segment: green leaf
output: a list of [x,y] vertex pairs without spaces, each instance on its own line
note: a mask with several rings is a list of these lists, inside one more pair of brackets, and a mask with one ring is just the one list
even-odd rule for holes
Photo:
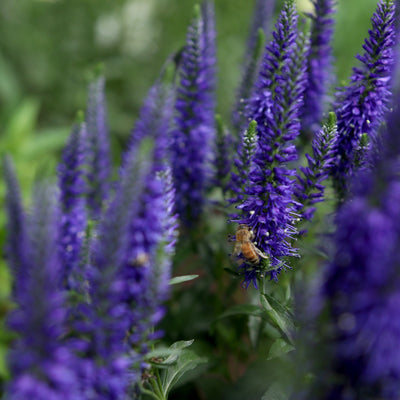
[[173,344],[170,348],[172,351],[171,355],[163,362],[163,364],[170,363],[170,367],[166,369],[162,369],[160,376],[164,398],[167,398],[170,391],[181,379],[187,372],[195,368],[200,364],[208,362],[207,358],[198,356],[195,352],[187,349],[193,342],[193,340],[189,341],[180,341]]
[[256,305],[250,304],[243,304],[239,305],[236,305],[230,308],[226,311],[220,315],[218,316],[217,320],[220,319],[232,316],[239,315],[246,315],[250,316],[263,317],[265,318],[265,313],[263,309]]
[[288,390],[278,383],[272,383],[272,384],[267,390],[262,397],[261,400],[287,400],[289,396],[289,394]]
[[288,344],[286,340],[279,338],[274,342],[270,348],[267,359],[268,360],[279,357],[295,349],[295,347],[290,344]]
[[239,273],[232,269],[225,267],[224,270],[231,275],[235,277],[240,277],[241,275]]
[[18,81],[18,74],[16,70],[17,69],[13,67],[13,63],[8,61],[0,52],[0,75],[3,79],[0,79],[0,97],[7,100],[9,102],[14,103],[20,97],[21,93],[21,89],[20,85]]
[[184,276],[179,276],[171,278],[169,282],[170,285],[173,285],[189,281],[193,280],[199,277],[199,275],[182,275]]
[[250,341],[254,349],[255,348],[256,348],[258,344],[260,336],[260,334],[262,326],[262,322],[261,318],[252,316],[249,316],[248,323],[249,335]]
[[295,326],[292,313],[284,306],[271,296],[265,293],[260,296],[262,305],[266,313],[269,317],[272,323],[282,332],[288,343],[293,344],[293,334],[295,331]]
[[44,130],[29,138],[24,144],[21,148],[21,156],[28,158],[33,159],[37,157],[46,156],[50,153],[61,150],[65,144],[70,130],[69,128],[52,128],[54,129]]
[[25,99],[17,106],[9,120],[8,123],[3,132],[3,149],[9,152],[17,153],[22,145],[32,134],[36,125],[39,108],[39,103],[33,99]]

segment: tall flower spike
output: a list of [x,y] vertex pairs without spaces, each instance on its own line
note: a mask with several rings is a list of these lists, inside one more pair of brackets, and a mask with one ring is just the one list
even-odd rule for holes
[[363,47],[366,52],[361,56],[356,56],[361,62],[361,66],[353,69],[353,73],[350,84],[338,93],[335,106],[338,124],[338,149],[337,160],[331,172],[334,180],[334,185],[340,202],[344,199],[348,191],[347,182],[355,169],[354,159],[362,134],[366,134],[372,137],[376,135],[377,129],[381,123],[390,98],[391,75],[393,63],[394,27],[394,5],[392,0],[380,0],[378,4],[377,9],[372,18],[372,28],[369,32],[369,38],[365,40]]
[[319,329],[313,336],[321,338],[321,350],[312,354],[322,354],[323,359],[315,367],[317,371],[313,396],[306,398],[347,399],[398,399],[400,395],[400,358],[397,350],[400,344],[400,322],[397,317],[400,301],[400,259],[398,250],[400,245],[400,181],[398,173],[399,167],[400,142],[398,133],[399,111],[397,104],[397,110],[389,117],[388,128],[383,140],[382,156],[373,170],[361,170],[355,175],[352,184],[353,198],[342,205],[337,216],[337,230],[334,237],[336,248],[333,261],[324,269],[322,287],[317,299],[311,301],[324,305],[317,320]]
[[[206,46],[212,46],[211,41],[213,37],[206,29],[210,29],[215,25],[208,20],[206,24],[204,20],[205,15],[201,14],[199,7],[196,7],[194,17],[187,34],[186,45],[183,51],[180,72],[180,84],[177,91],[175,126],[172,133],[171,160],[172,169],[176,190],[176,210],[185,224],[190,225],[200,218],[205,201],[205,192],[210,183],[211,175],[210,164],[214,156],[212,148],[215,136],[214,121],[214,85],[215,59],[211,57]],[[212,17],[207,13],[208,18]]]
[[334,164],[336,154],[337,132],[336,117],[334,113],[330,113],[328,121],[323,126],[316,134],[312,144],[313,156],[306,154],[308,165],[307,167],[300,166],[297,175],[298,182],[294,193],[299,205],[297,212],[302,219],[311,220],[315,211],[315,207],[310,207],[315,203],[323,201],[324,191],[323,181],[328,178],[330,170]]
[[69,289],[78,289],[79,284],[79,280],[83,278],[80,268],[83,261],[82,252],[85,239],[85,232],[87,224],[86,202],[87,188],[87,184],[86,178],[88,163],[87,132],[85,122],[74,126],[67,144],[64,150],[62,162],[58,168],[58,173],[60,193],[61,211],[61,222],[60,253],[62,265],[62,285]]
[[148,154],[143,147],[134,152],[125,166],[119,183],[114,195],[98,226],[96,234],[91,245],[91,265],[87,272],[89,284],[90,303],[79,304],[80,317],[75,322],[74,330],[84,335],[85,340],[77,340],[75,345],[82,356],[80,367],[78,371],[81,384],[82,398],[89,399],[117,399],[124,398],[130,383],[137,380],[139,371],[132,367],[132,356],[124,339],[132,323],[132,312],[126,299],[132,289],[131,282],[126,280],[126,273],[124,269],[124,261],[129,248],[129,228],[131,221],[137,217],[139,211],[138,202],[144,187],[145,178],[149,172],[149,166],[146,160]]
[[[295,172],[288,164],[297,158],[297,152],[293,142],[299,133],[300,123],[298,118],[302,104],[302,97],[305,85],[305,61],[308,49],[307,38],[297,34],[297,15],[293,1],[287,1],[279,17],[271,44],[267,46],[255,91],[247,110],[248,117],[257,121],[258,137],[258,144],[253,160],[253,167],[249,175],[245,191],[247,199],[237,207],[243,213],[235,222],[248,225],[255,234],[254,242],[269,258],[272,269],[270,278],[277,279],[277,275],[285,265],[281,257],[297,255],[290,243],[297,232],[294,226],[296,221],[295,210],[295,203],[292,198],[295,187],[294,177]],[[247,284],[254,280],[257,274],[262,274],[262,266],[255,268],[247,268],[245,263],[244,268],[245,280]]]
[[165,171],[158,173],[157,178],[162,185],[163,203],[160,216],[162,230],[156,247],[150,285],[152,293],[150,297],[153,303],[150,303],[146,314],[149,315],[153,314],[152,323],[156,324],[164,314],[162,303],[167,299],[169,291],[169,281],[171,277],[172,258],[174,254],[176,241],[178,234],[178,216],[174,212],[175,190],[173,186],[171,169],[166,167]]
[[7,399],[56,399],[77,400],[79,387],[74,370],[78,364],[72,353],[62,341],[62,337],[65,333],[66,311],[63,295],[59,290],[60,272],[60,264],[57,251],[58,225],[58,212],[55,206],[55,193],[41,187],[35,194],[34,204],[31,217],[29,221],[29,234],[27,269],[23,292],[19,292],[15,299],[18,308],[11,313],[9,319],[10,327],[19,334],[18,338],[9,354],[9,366],[12,377],[7,390]]
[[393,83],[392,81],[393,87],[393,92],[397,94],[400,90],[400,67],[399,69],[400,61],[400,40],[399,36],[400,28],[400,0],[394,0],[395,8],[395,23],[396,37],[394,50],[395,54],[394,53],[395,61],[394,70]]
[[166,161],[168,157],[168,150],[171,145],[170,135],[173,110],[173,104],[174,100],[172,90],[167,86],[157,81],[150,90],[140,112],[140,115],[131,134],[129,141],[129,149],[124,156],[124,165],[127,163],[130,156],[130,152],[140,146],[143,140],[147,138],[152,138],[155,142],[155,153],[153,169],[155,172],[165,169]]
[[248,178],[250,174],[252,165],[252,160],[256,150],[257,142],[257,122],[253,120],[250,123],[242,138],[241,150],[239,153],[239,157],[234,162],[235,172],[232,171],[231,188],[235,196],[228,201],[232,204],[240,202],[244,200],[246,196],[246,189],[248,182]]
[[149,344],[159,333],[154,331],[155,324],[159,322],[164,314],[162,303],[166,298],[170,273],[170,256],[162,255],[168,242],[173,242],[172,236],[177,227],[171,212],[171,189],[165,186],[169,184],[160,177],[167,172],[161,172],[156,175],[150,172],[146,177],[144,190],[138,201],[138,213],[135,219],[131,220],[129,228],[128,239],[129,246],[124,257],[121,272],[127,285],[123,300],[131,310],[127,318],[129,325],[127,331],[126,342],[134,351],[134,362],[140,362],[142,358],[149,350]]
[[136,148],[145,146],[148,141],[154,141],[154,151],[149,153],[148,160],[152,162],[152,168],[146,176],[144,187],[137,204],[138,210],[136,218],[131,220],[129,226],[128,240],[129,246],[122,262],[122,275],[129,286],[124,299],[132,311],[130,315],[126,341],[139,355],[139,360],[148,350],[149,341],[155,334],[150,332],[163,315],[161,303],[166,297],[170,272],[170,255],[160,256],[165,253],[164,246],[169,248],[166,254],[172,251],[174,244],[172,237],[177,227],[176,218],[172,213],[174,191],[171,186],[170,169],[166,162],[168,149],[166,143],[172,107],[172,97],[158,84],[151,89],[133,132],[129,149],[125,157],[126,162],[135,156]]
[[[216,38],[215,15],[215,9],[213,0],[204,0],[201,4],[201,17],[204,23],[204,30],[203,34],[204,38],[204,61],[207,66],[205,70],[206,74],[206,78],[209,86],[212,91],[215,92],[217,79],[216,74]],[[210,96],[209,99],[212,103],[208,106],[213,109],[215,109],[215,96]],[[209,123],[214,124],[213,120]],[[212,114],[212,118],[214,118],[214,114]]]
[[3,164],[4,176],[7,188],[5,204],[7,217],[7,235],[5,252],[7,260],[15,279],[13,292],[17,297],[22,290],[23,293],[27,272],[27,244],[26,219],[22,204],[20,190],[12,161],[10,157],[6,156],[3,160]]
[[[176,229],[175,221],[168,220],[166,215],[172,208],[170,193],[164,195],[165,188],[163,181],[156,175],[166,173],[167,135],[173,102],[168,91],[158,83],[150,91],[132,134],[129,149],[125,155],[121,175],[122,182],[117,189],[115,197],[100,224],[97,238],[92,247],[92,267],[89,272],[90,280],[90,295],[93,307],[87,306],[84,310],[83,319],[79,331],[90,332],[90,345],[83,350],[88,356],[85,360],[87,367],[81,372],[85,387],[104,398],[118,398],[127,390],[127,386],[137,383],[144,354],[148,351],[147,345],[152,337],[150,333],[155,324],[162,316],[161,302],[166,297],[171,265],[165,259],[155,259],[162,251],[159,247],[168,246],[168,252],[172,251],[172,230]],[[96,360],[90,360],[89,355],[100,351],[100,357]]]
[[308,80],[304,99],[303,114],[301,119],[302,125],[302,130],[307,137],[312,137],[313,132],[317,130],[320,125],[327,100],[327,94],[330,86],[333,82],[332,68],[333,64],[332,45],[331,45],[334,29],[334,22],[333,15],[335,11],[335,0],[313,0],[314,14],[308,14],[312,21],[310,44],[310,51],[307,63]]
[[275,6],[275,0],[256,0],[246,48],[246,52],[244,56],[244,62],[242,68],[242,80],[236,96],[237,101],[232,114],[233,125],[236,132],[240,134],[243,130],[246,124],[246,120],[244,111],[247,102],[251,96],[254,88],[254,84],[259,71],[260,59],[266,36],[269,34],[271,22]]
[[89,85],[88,100],[86,118],[89,147],[91,151],[88,178],[89,183],[88,202],[90,213],[92,218],[97,219],[100,214],[103,202],[108,197],[110,186],[111,168],[110,142],[107,121],[107,116],[104,91],[105,79],[101,77]]

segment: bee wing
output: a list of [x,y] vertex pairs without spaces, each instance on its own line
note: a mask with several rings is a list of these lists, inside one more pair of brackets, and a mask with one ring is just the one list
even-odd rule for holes
[[242,244],[240,242],[236,242],[235,245],[233,253],[235,256],[241,255],[240,254],[242,251]]

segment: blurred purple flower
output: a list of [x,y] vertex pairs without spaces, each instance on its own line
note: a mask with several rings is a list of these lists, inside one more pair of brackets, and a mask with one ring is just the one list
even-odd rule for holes
[[335,11],[335,0],[313,0],[314,14],[308,14],[312,21],[310,41],[310,51],[307,63],[308,80],[306,90],[304,96],[303,114],[301,119],[302,129],[310,137],[320,127],[323,114],[327,100],[327,94],[330,86],[333,82],[333,76],[332,72],[333,64],[333,50],[331,45],[334,29],[334,22],[333,15]]
[[128,148],[129,150],[125,153],[124,158],[123,167],[127,163],[130,156],[130,152],[135,151],[142,144],[144,140],[154,141],[155,149],[153,171],[156,172],[164,169],[169,155],[168,152],[171,146],[171,139],[170,134],[173,114],[174,98],[172,89],[157,81],[149,91],[147,96],[141,109],[139,117],[130,136]]
[[[57,249],[59,212],[55,205],[55,195],[51,190],[42,188],[36,190],[32,212],[28,222],[28,240],[25,244],[27,253],[26,274],[24,278],[23,291],[18,291],[14,299],[18,307],[10,314],[9,324],[12,329],[19,334],[9,354],[9,366],[12,377],[7,389],[7,398],[12,399],[79,399],[79,387],[75,371],[78,364],[76,359],[71,351],[63,342],[62,337],[66,332],[66,319],[67,311],[63,294],[59,289],[61,266]],[[15,279],[22,279],[19,275]],[[17,283],[17,287],[23,286]]]
[[86,197],[88,190],[87,176],[88,160],[88,149],[86,123],[74,126],[68,142],[64,150],[62,163],[58,166],[58,173],[60,193],[61,211],[61,219],[60,254],[62,266],[62,285],[69,289],[78,289],[78,280],[82,278],[82,272],[79,267],[83,262],[83,256],[82,251],[85,239],[85,232],[87,224]]
[[271,21],[273,16],[275,5],[275,0],[256,0],[249,34],[246,47],[246,51],[242,68],[242,79],[236,97],[237,101],[232,114],[232,120],[235,131],[240,134],[244,129],[246,124],[245,115],[245,107],[253,92],[255,81],[259,72],[260,62],[260,57],[262,53],[262,48],[266,36],[270,33],[271,25]]
[[338,92],[335,106],[338,124],[338,152],[336,162],[331,172],[339,201],[343,200],[347,193],[347,181],[357,167],[354,162],[361,136],[365,133],[373,140],[387,110],[387,106],[390,99],[391,78],[392,68],[394,61],[393,50],[395,30],[394,25],[394,1],[380,0],[372,19],[372,28],[369,32],[369,38],[365,40],[363,47],[366,53],[356,56],[361,62],[361,66],[353,69],[353,73],[350,84]]
[[214,117],[215,65],[214,37],[215,38],[213,14],[210,10],[211,4],[203,5],[201,12],[198,7],[187,34],[186,45],[182,54],[180,73],[180,84],[177,91],[175,127],[172,132],[171,161],[172,169],[176,190],[176,210],[184,223],[190,225],[200,218],[205,201],[205,192],[210,184],[211,176],[211,166],[214,156],[212,147],[215,139]]
[[100,220],[96,235],[91,247],[91,264],[87,271],[89,286],[90,303],[80,305],[80,318],[75,324],[75,330],[86,337],[86,341],[76,340],[76,346],[83,355],[83,366],[79,371],[85,398],[123,398],[139,378],[144,357],[152,340],[160,335],[154,328],[164,314],[162,303],[167,298],[171,268],[171,259],[174,247],[177,221],[173,211],[173,191],[170,172],[167,165],[168,135],[169,125],[173,103],[169,90],[158,83],[150,91],[132,134],[128,151],[125,155],[114,197]]
[[162,302],[166,299],[171,271],[171,257],[175,242],[174,238],[177,228],[177,218],[174,212],[174,192],[171,180],[171,172],[168,162],[169,138],[167,134],[170,125],[173,107],[173,98],[169,89],[158,82],[150,91],[131,136],[130,146],[125,156],[126,163],[134,157],[138,149],[145,147],[150,143],[154,143],[154,148],[148,155],[148,159],[152,164],[151,169],[146,176],[143,190],[137,202],[138,211],[136,217],[130,221],[128,236],[128,248],[123,260],[122,272],[129,287],[125,294],[124,301],[129,305],[131,310],[128,333],[126,339],[128,344],[142,355],[148,351],[148,345],[151,338],[150,331],[163,316]]
[[400,261],[399,257],[400,233],[400,187],[399,170],[400,138],[398,131],[400,116],[398,98],[395,109],[388,118],[387,128],[382,137],[381,157],[377,161],[373,169],[359,171],[352,179],[351,188],[353,197],[345,202],[339,210],[336,221],[337,228],[334,238],[336,249],[333,260],[324,270],[322,286],[318,295],[312,302],[318,302],[324,306],[319,313],[316,336],[321,338],[321,352],[324,356],[319,367],[314,389],[319,398],[352,399],[398,399],[400,395],[400,358],[398,350],[400,343],[400,322],[397,316],[400,303]]
[[6,156],[3,160],[3,168],[7,191],[6,192],[5,204],[7,219],[7,234],[5,250],[5,255],[14,277],[13,288],[14,295],[19,296],[25,290],[24,286],[26,281],[28,256],[27,251],[27,236],[26,217],[23,208],[20,190],[12,161],[10,157]]
[[[74,329],[83,339],[75,339],[72,343],[82,359],[78,370],[83,398],[88,399],[124,399],[130,383],[137,380],[139,371],[132,368],[132,360],[126,340],[126,335],[132,323],[130,305],[125,301],[131,289],[131,282],[126,280],[123,266],[126,255],[129,249],[130,239],[129,227],[131,223],[138,215],[139,210],[138,202],[145,184],[145,178],[149,171],[149,164],[143,160],[147,155],[136,152],[136,157],[132,157],[124,168],[124,172],[117,186],[115,194],[100,221],[91,245],[91,259],[86,274],[89,284],[89,290],[90,302],[82,303],[78,306],[75,319],[73,323]],[[141,288],[146,291],[146,286]]]
[[107,121],[107,116],[104,91],[105,79],[101,77],[89,85],[88,100],[86,118],[90,154],[89,161],[88,183],[89,181],[88,201],[90,216],[96,220],[101,212],[103,202],[109,194],[110,188],[111,171],[112,165],[111,166],[110,142]]

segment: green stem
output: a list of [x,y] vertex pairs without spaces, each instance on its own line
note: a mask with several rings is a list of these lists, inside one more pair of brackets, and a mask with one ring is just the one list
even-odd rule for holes
[[167,400],[167,397],[169,396],[165,396],[164,393],[162,384],[159,371],[157,368],[155,371],[156,379],[157,387],[158,385],[157,392],[158,392],[160,396],[160,400]]
[[260,276],[257,278],[259,290],[260,296],[265,293],[265,278],[264,274],[261,276]]
[[155,400],[159,400],[159,397],[152,391],[144,388],[143,385],[139,384],[140,392],[141,394],[145,394],[155,399]]
[[150,385],[151,389],[147,389],[140,383],[139,382],[139,386],[141,393],[148,395],[156,400],[167,400],[167,398],[164,394],[164,393],[160,376],[159,371],[157,368],[154,372],[155,376],[153,378],[149,379],[148,384]]

